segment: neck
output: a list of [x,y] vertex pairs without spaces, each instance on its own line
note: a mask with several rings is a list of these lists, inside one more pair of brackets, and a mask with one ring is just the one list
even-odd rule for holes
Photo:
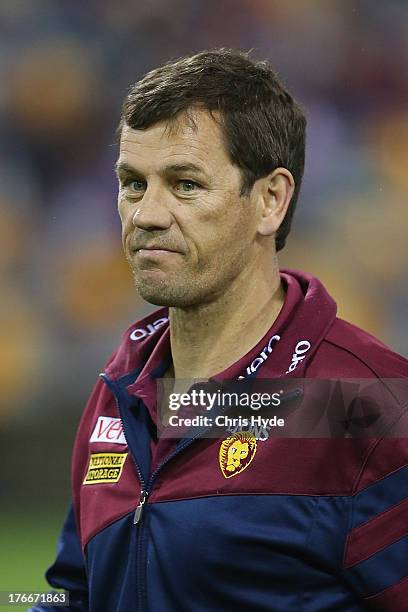
[[224,370],[237,361],[257,344],[268,331],[277,317],[284,302],[285,293],[281,284],[277,260],[275,259],[274,265],[261,274],[244,275],[231,285],[227,291],[211,302],[184,309],[170,308],[170,334],[174,373],[176,379],[208,378]]

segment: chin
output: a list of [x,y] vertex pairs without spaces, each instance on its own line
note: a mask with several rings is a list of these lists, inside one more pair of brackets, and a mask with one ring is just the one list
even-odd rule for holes
[[209,283],[205,283],[196,277],[195,282],[186,274],[181,273],[177,274],[164,274],[161,270],[147,271],[137,270],[133,269],[133,273],[135,286],[140,296],[146,301],[154,305],[184,309],[196,307],[208,303],[212,302],[218,293]]
[[147,282],[135,277],[135,285],[138,292],[144,300],[154,305],[161,306],[181,308],[185,308],[195,304],[194,300],[182,286],[178,285],[170,285],[164,282]]
[[183,308],[187,308],[196,305],[194,301],[189,300],[184,296],[177,297],[169,295],[163,293],[151,292],[143,292],[139,290],[140,296],[146,301],[151,304],[164,307]]

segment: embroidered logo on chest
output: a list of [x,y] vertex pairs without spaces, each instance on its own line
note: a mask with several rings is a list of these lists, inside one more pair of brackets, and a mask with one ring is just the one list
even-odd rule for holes
[[219,452],[219,461],[221,472],[226,479],[237,475],[243,472],[251,463],[255,455],[257,447],[257,441],[255,437],[251,432],[245,431],[239,431],[222,441]]
[[83,483],[85,485],[105,483],[114,483],[118,482],[121,475],[126,458],[128,453],[97,453],[90,455],[89,466],[85,477]]
[[90,438],[90,442],[102,442],[125,445],[126,441],[123,430],[123,426],[120,418],[109,417],[105,416],[99,416],[96,425]]

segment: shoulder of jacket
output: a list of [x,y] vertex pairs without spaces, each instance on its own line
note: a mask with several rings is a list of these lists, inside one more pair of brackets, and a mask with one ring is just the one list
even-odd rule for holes
[[358,327],[340,318],[336,318],[334,323],[326,335],[325,341],[343,352],[347,353],[350,360],[355,360],[369,369],[377,378],[391,378],[408,377],[408,360],[404,357],[394,352],[386,345],[373,335]]

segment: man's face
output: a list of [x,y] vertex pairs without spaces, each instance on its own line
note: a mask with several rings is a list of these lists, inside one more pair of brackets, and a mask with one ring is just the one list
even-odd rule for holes
[[125,125],[122,131],[117,169],[119,184],[118,208],[122,224],[122,238],[125,254],[133,272],[136,286],[142,297],[153,304],[186,308],[215,300],[227,290],[253,261],[256,247],[256,215],[250,197],[240,197],[241,177],[239,169],[231,164],[225,150],[219,126],[206,111],[196,110],[193,115],[195,125],[184,115],[175,124],[159,123],[145,130],[135,130]]

